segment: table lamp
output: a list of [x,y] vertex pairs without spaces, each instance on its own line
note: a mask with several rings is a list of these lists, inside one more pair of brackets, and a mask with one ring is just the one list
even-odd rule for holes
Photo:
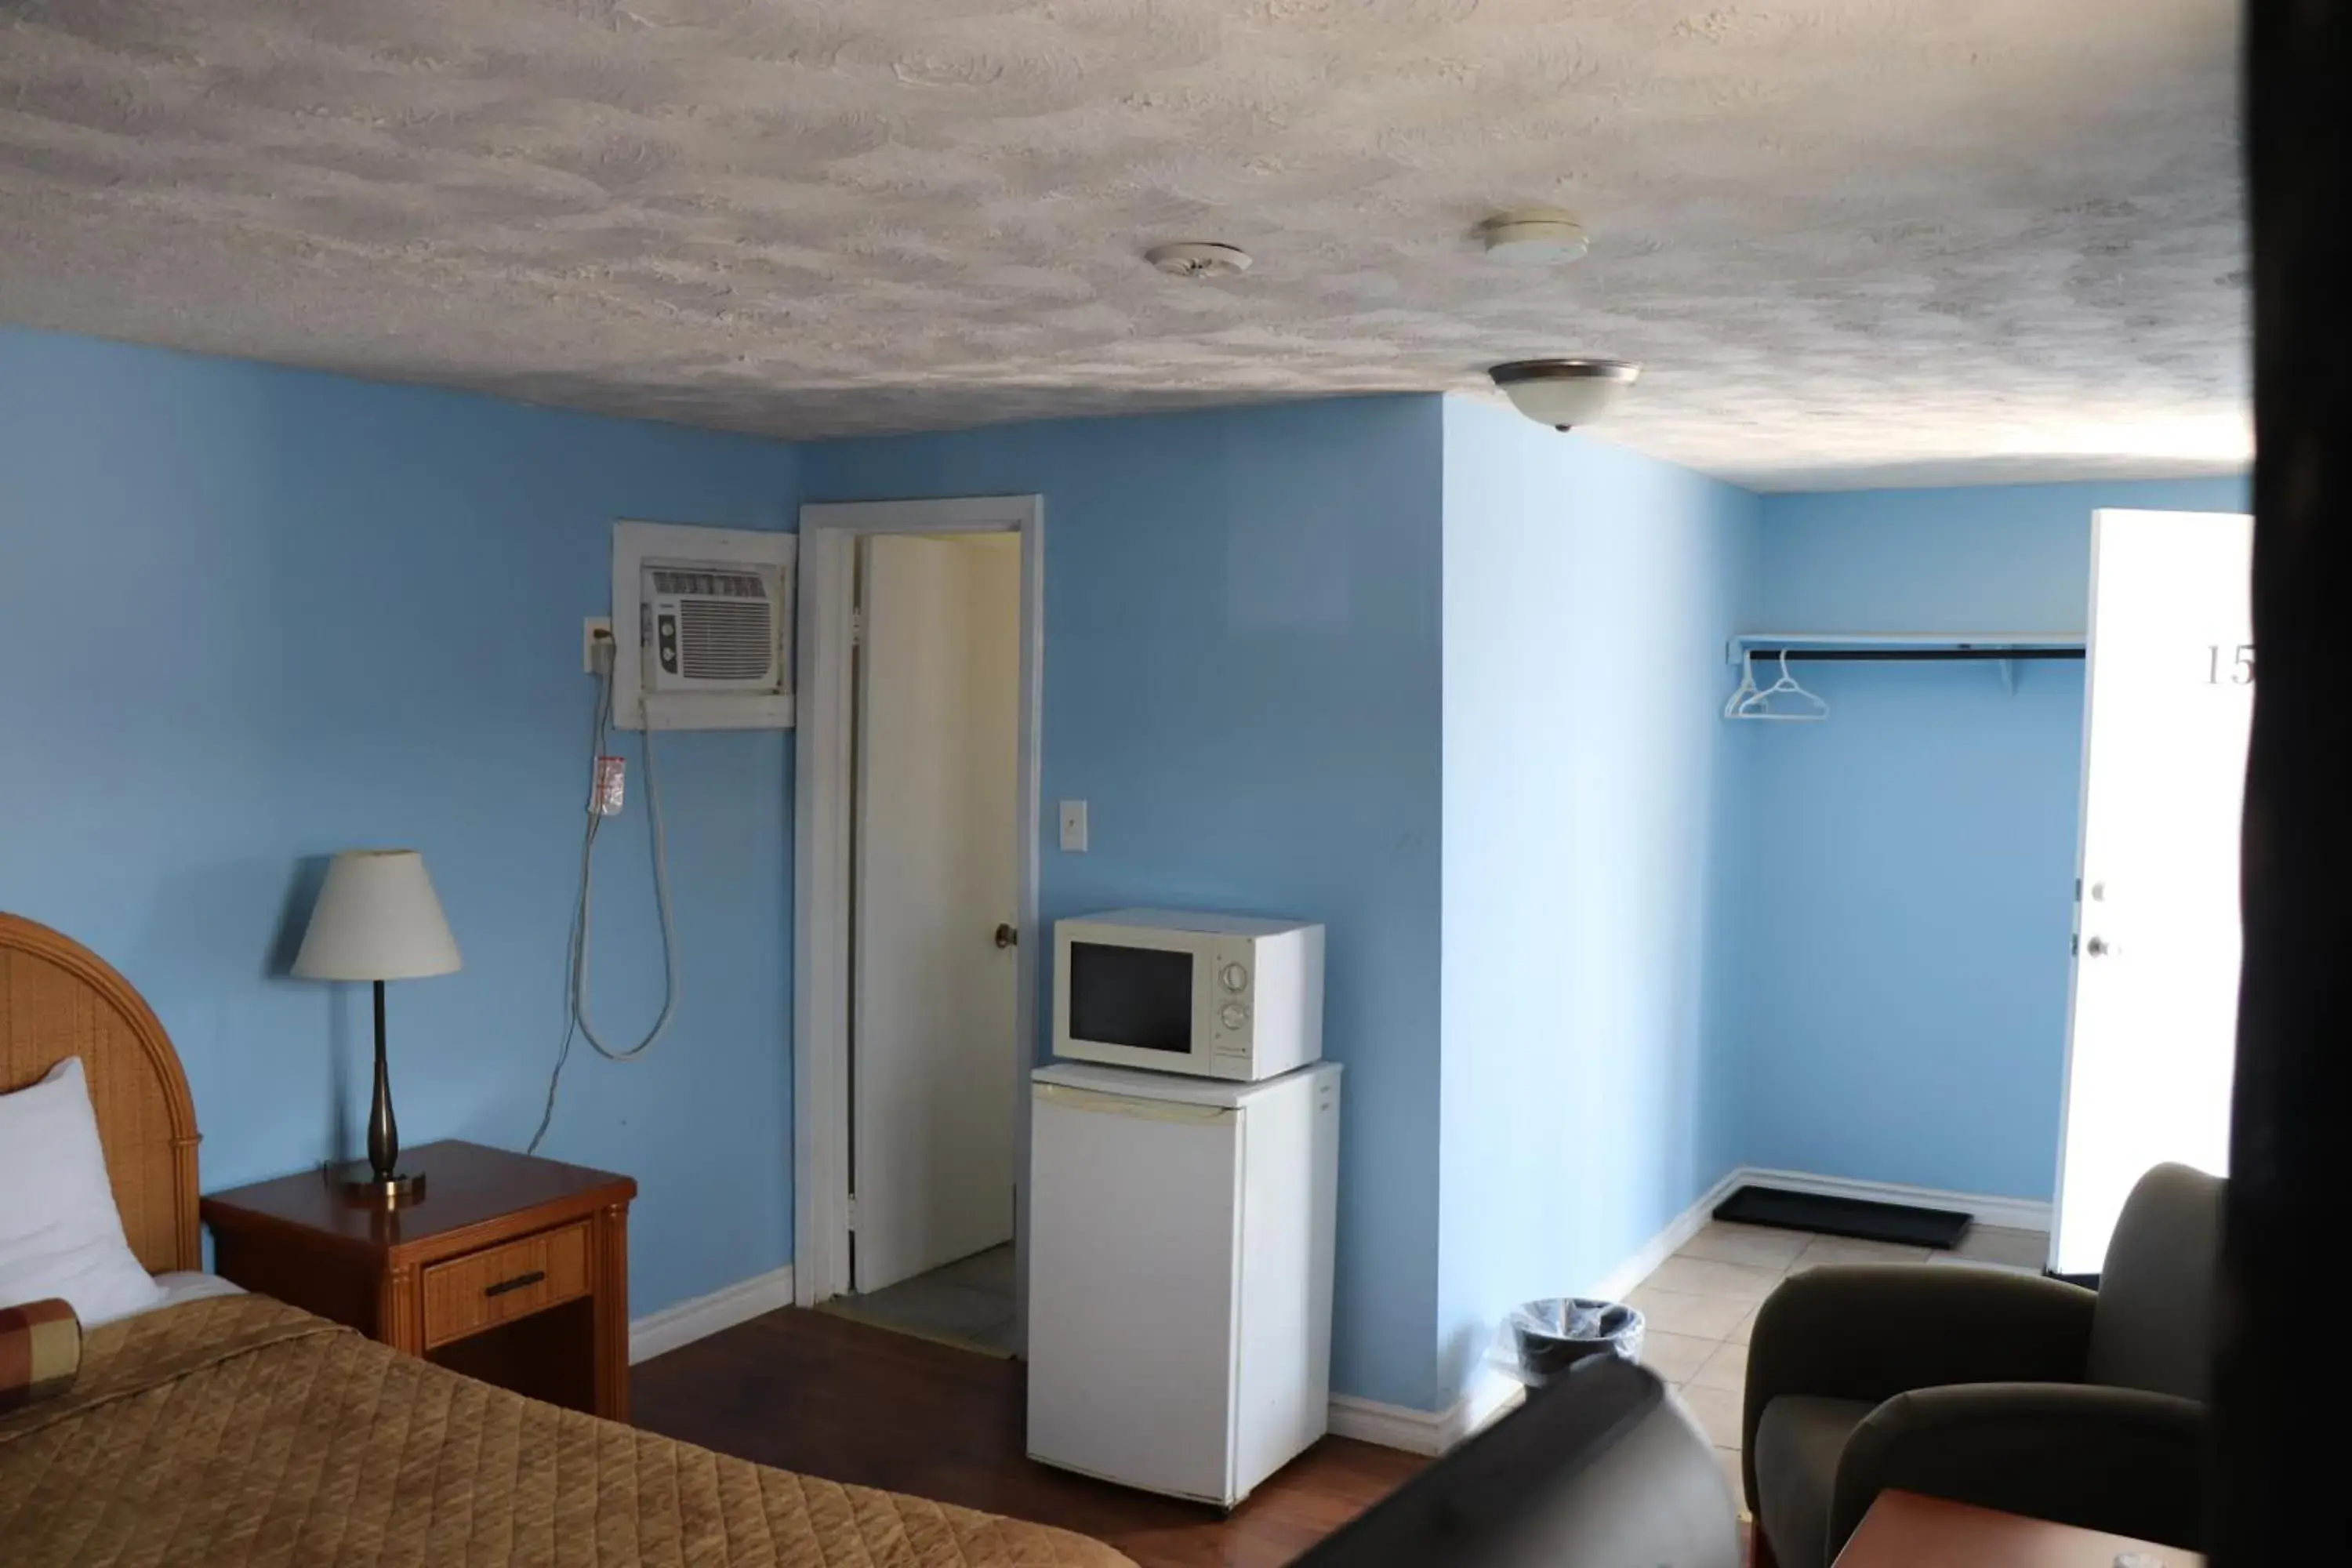
[[405,849],[365,849],[340,852],[331,860],[291,973],[301,977],[344,981],[371,981],[373,986],[374,1081],[368,1135],[368,1161],[345,1165],[340,1174],[347,1194],[394,1205],[423,1195],[423,1175],[399,1172],[397,1131],[391,1100],[385,1047],[385,981],[448,973],[460,968],[460,957],[419,853]]

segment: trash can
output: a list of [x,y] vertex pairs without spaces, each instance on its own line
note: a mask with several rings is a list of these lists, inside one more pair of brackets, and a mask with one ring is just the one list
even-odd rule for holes
[[1588,1357],[1612,1354],[1630,1361],[1639,1358],[1645,1323],[1640,1312],[1622,1303],[1579,1298],[1551,1298],[1527,1302],[1514,1310],[1505,1323],[1506,1370],[1528,1386],[1538,1386]]

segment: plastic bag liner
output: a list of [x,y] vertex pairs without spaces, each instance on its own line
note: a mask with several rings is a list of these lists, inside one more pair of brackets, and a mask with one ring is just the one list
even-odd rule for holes
[[1590,1356],[1608,1354],[1637,1360],[1643,1340],[1644,1321],[1641,1312],[1621,1303],[1578,1298],[1549,1298],[1528,1302],[1512,1310],[1501,1327],[1494,1359],[1504,1373],[1530,1386],[1538,1386]]

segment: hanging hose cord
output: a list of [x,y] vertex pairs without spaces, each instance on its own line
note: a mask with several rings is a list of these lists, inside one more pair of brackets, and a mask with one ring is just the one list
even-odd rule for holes
[[541,1120],[526,1151],[535,1152],[547,1133],[553,1116],[561,1078],[575,1037],[584,1038],[597,1053],[613,1061],[628,1061],[643,1056],[667,1031],[681,991],[652,726],[649,718],[643,733],[643,758],[656,897],[664,960],[664,998],[660,1012],[648,1032],[634,1045],[615,1048],[600,1037],[589,1017],[593,851],[604,819],[593,796],[594,759],[603,757],[610,742],[613,702],[612,653],[608,643],[598,650],[598,694],[592,731],[592,791],[583,838],[578,885],[566,953],[565,974],[566,1020]]

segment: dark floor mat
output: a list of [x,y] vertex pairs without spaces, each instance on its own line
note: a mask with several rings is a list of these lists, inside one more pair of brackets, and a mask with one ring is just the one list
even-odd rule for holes
[[1723,1221],[1941,1249],[1954,1247],[1973,1221],[1969,1214],[1855,1199],[1796,1193],[1743,1184],[1713,1211],[1713,1218]]

